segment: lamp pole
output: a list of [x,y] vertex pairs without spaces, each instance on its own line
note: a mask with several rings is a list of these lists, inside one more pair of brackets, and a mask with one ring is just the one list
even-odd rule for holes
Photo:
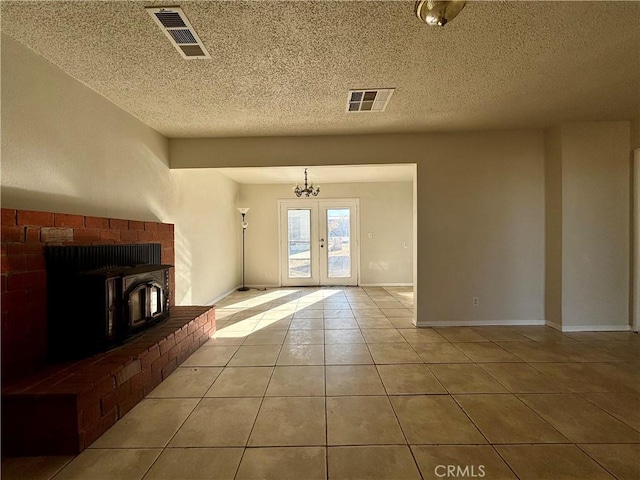
[[237,290],[240,291],[247,291],[250,289],[245,286],[245,233],[249,223],[245,221],[245,216],[249,209],[250,208],[238,208],[242,216],[242,220],[241,224],[242,228],[242,287]]

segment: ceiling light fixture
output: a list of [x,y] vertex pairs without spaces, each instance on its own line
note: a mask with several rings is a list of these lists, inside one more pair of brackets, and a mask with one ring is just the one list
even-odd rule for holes
[[418,0],[415,5],[415,12],[418,18],[429,26],[437,26],[444,27],[449,21],[453,20],[464,7],[467,1],[462,0],[438,1],[432,0]]
[[319,186],[314,187],[313,184],[308,185],[307,178],[307,170],[305,167],[305,177],[304,188],[302,188],[298,185],[295,186],[293,190],[297,197],[301,197],[303,194],[307,197],[311,196],[316,196],[319,194],[320,190]]

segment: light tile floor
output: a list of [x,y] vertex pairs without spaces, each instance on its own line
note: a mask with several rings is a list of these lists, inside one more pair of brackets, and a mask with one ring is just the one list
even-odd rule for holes
[[407,288],[286,288],[263,291],[235,292],[217,306],[217,334],[117,424],[79,456],[8,459],[2,463],[3,479],[107,480],[196,479],[403,479],[469,478],[534,480],[640,478],[640,336],[628,332],[563,334],[546,327],[497,327],[417,329],[411,324],[412,292]]

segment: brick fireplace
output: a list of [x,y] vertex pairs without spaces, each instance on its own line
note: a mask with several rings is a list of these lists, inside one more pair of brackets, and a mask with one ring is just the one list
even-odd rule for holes
[[[47,280],[45,260],[45,247],[51,245],[90,245],[156,243],[161,245],[162,263],[174,265],[174,226],[170,224],[36,211],[5,209],[1,211],[1,272],[2,369],[3,383],[18,379],[44,367],[47,353]],[[173,306],[175,292],[175,278],[174,269],[170,269],[170,298]]]

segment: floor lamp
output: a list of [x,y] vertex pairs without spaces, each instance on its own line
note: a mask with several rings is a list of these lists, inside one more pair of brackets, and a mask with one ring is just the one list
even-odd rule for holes
[[250,289],[245,286],[245,233],[249,223],[245,221],[245,216],[249,209],[250,208],[238,208],[242,216],[242,224],[241,222],[242,230],[242,287],[237,290],[240,291],[247,291]]

